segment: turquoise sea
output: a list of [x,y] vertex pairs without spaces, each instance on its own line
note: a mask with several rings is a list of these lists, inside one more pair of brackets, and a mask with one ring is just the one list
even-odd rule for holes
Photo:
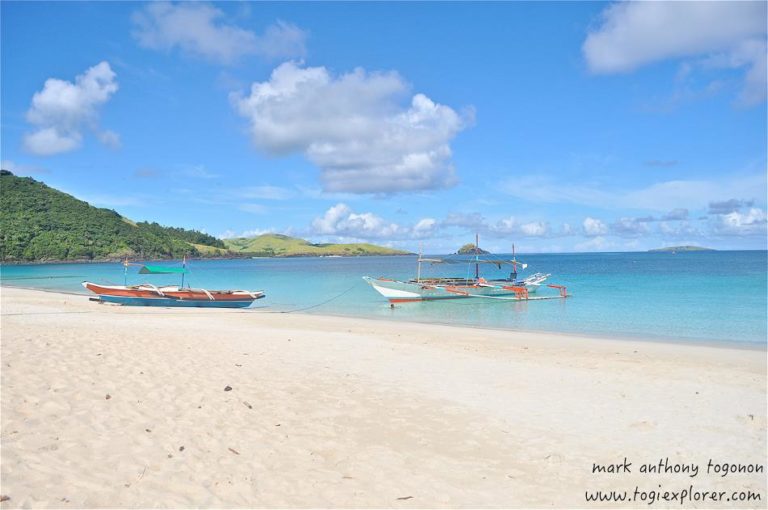
[[[565,285],[572,297],[565,300],[519,302],[467,299],[401,304],[392,309],[387,301],[364,282],[362,276],[384,276],[400,279],[414,277],[416,273],[416,256],[385,257],[192,260],[187,280],[192,286],[213,289],[233,288],[266,291],[267,297],[253,306],[255,312],[300,310],[310,313],[474,326],[515,330],[532,330],[683,341],[720,341],[756,344],[766,344],[768,259],[766,251],[718,251],[677,253],[602,253],[517,255],[530,266],[520,276],[537,272],[553,273],[549,282]],[[119,263],[84,263],[80,264],[5,265],[0,268],[0,284],[87,294],[80,284],[82,280],[118,284],[123,284],[123,266]],[[130,267],[127,283],[179,284],[178,277],[171,275],[154,276],[137,274],[138,267]],[[444,275],[467,276],[474,272],[474,265],[425,266],[423,275]],[[487,264],[482,273],[486,278],[505,277],[508,273]],[[540,294],[555,293],[553,289],[541,289]]]

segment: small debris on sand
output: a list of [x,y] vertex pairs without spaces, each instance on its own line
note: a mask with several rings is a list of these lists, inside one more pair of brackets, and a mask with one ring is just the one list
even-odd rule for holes
[[250,409],[252,409],[252,405],[245,401],[243,401],[243,405],[244,405]]
[[5,495],[0,495],[0,502],[2,502],[9,501],[11,498],[9,496]]
[[110,394],[106,394],[105,399],[107,400],[111,399],[111,395]]
[[227,385],[224,389],[225,393],[227,391],[231,391],[232,389],[233,388]]
[[397,500],[406,500],[411,499],[414,497],[412,496],[406,496],[404,497],[398,497]]
[[185,450],[185,447],[184,446],[180,446],[179,449],[180,453],[181,452]]
[[239,452],[232,448],[228,448],[229,451],[237,455],[241,455],[240,454]]

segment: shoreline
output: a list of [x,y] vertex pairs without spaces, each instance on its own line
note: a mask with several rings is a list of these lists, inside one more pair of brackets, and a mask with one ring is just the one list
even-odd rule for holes
[[[457,324],[441,322],[432,322],[402,319],[387,319],[382,317],[345,315],[325,312],[310,313],[278,309],[259,311],[271,305],[260,304],[261,306],[239,310],[229,310],[228,313],[263,313],[301,315],[313,317],[333,317],[343,319],[357,319],[388,323],[428,325],[436,325],[449,328],[463,328],[479,330],[537,335],[558,335],[575,340],[592,339],[616,342],[632,342],[670,344],[689,346],[700,346],[727,349],[750,350],[768,352],[768,342],[763,343],[747,341],[682,337],[663,337],[659,336],[625,333],[574,332],[554,330],[515,329],[467,324]],[[73,296],[96,297],[93,293],[75,292],[0,284],[0,289],[5,288],[35,291]],[[191,309],[199,313],[205,313],[200,310]],[[143,307],[124,307],[140,309]]]
[[[301,254],[266,256],[261,256],[255,253],[253,254],[234,254],[230,256],[192,257],[187,257],[187,260],[197,261],[214,260],[264,259],[318,258],[348,258],[371,257],[393,257],[416,256],[416,253],[377,254],[375,253],[348,255],[340,254],[322,255],[312,254]],[[32,266],[62,264],[87,264],[110,263],[122,263],[126,257],[121,258],[66,260],[13,261],[1,261],[0,268],[4,265],[15,266],[19,266],[28,265]],[[136,257],[128,257],[132,260],[144,262],[157,262],[180,261],[180,258],[143,259]]]
[[[684,489],[692,482],[701,490],[750,490],[767,499],[765,477],[755,473],[730,476],[657,474],[594,475],[592,464],[655,463],[666,457],[673,463],[764,463],[766,455],[766,362],[764,351],[583,337],[578,341],[563,334],[516,332],[308,314],[153,309],[98,305],[76,295],[2,287],[2,381],[1,424],[3,494],[11,498],[3,507],[366,507],[445,508],[468,507],[611,507],[585,502],[585,490]],[[751,508],[755,504],[729,502],[712,508]]]

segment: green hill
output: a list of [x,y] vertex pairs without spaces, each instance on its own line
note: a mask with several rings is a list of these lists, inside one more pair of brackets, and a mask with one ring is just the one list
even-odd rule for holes
[[457,254],[489,254],[489,252],[482,249],[476,248],[475,244],[469,243],[462,246],[457,252]]
[[688,246],[678,246],[661,248],[657,249],[652,249],[648,252],[680,252],[703,251],[716,251],[710,248],[694,246]]
[[33,179],[14,176],[10,171],[2,170],[0,174],[0,261],[104,260],[126,257],[140,257],[149,259],[178,258],[183,256],[220,255],[226,253],[224,243],[215,237],[196,231],[162,226],[145,222],[135,223],[112,210],[95,207]]
[[271,257],[312,256],[343,256],[396,255],[409,254],[407,252],[365,243],[343,244],[312,244],[305,240],[278,234],[266,234],[248,238],[237,238],[225,240],[226,247],[232,252],[245,255]]

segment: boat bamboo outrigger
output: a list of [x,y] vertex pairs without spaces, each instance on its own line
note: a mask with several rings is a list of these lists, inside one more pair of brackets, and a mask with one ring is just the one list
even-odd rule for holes
[[[551,284],[545,286],[558,290],[558,295],[532,296],[545,282],[551,275],[543,273],[535,273],[523,279],[518,279],[518,267],[525,270],[528,265],[517,260],[513,249],[513,258],[508,260],[496,258],[483,258],[480,252],[476,235],[475,254],[471,259],[445,258],[425,258],[420,253],[417,262],[417,277],[406,282],[382,277],[374,278],[367,276],[362,278],[391,303],[415,302],[432,300],[464,298],[478,298],[515,301],[551,299],[568,297],[567,290],[564,286]],[[440,277],[422,278],[422,267],[423,263],[436,264],[467,264],[474,265],[475,277]],[[491,264],[500,269],[504,266],[512,266],[509,278],[488,280],[480,276],[480,266],[484,264]]]
[[[265,297],[265,293],[261,291],[233,290],[210,290],[199,288],[184,287],[184,277],[189,272],[186,267],[186,258],[184,258],[181,268],[174,267],[134,264],[124,261],[124,285],[101,285],[87,281],[81,282],[84,287],[98,295],[98,301],[123,305],[144,306],[185,307],[228,308],[244,308],[251,305],[256,300]],[[137,285],[127,285],[127,278],[128,267],[132,265],[142,266],[138,274],[181,274],[181,286],[166,286],[158,287],[149,283],[144,283]]]

